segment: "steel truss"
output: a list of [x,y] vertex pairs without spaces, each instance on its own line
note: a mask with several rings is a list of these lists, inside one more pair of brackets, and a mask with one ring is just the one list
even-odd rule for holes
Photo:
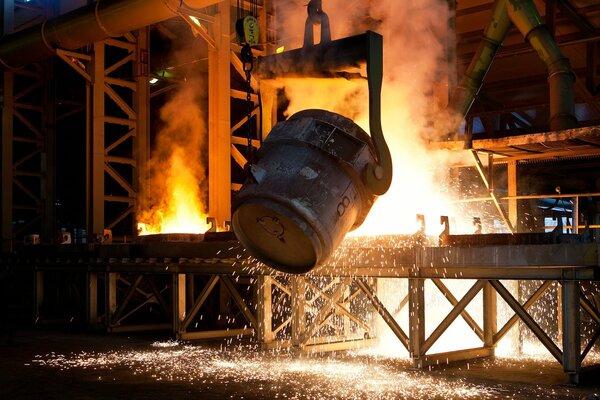
[[[52,112],[52,89],[45,84],[48,80],[52,66],[51,62],[33,64],[18,70],[5,69],[3,75],[2,100],[2,194],[1,198],[2,216],[2,250],[10,249],[15,239],[22,240],[24,235],[32,233],[41,234],[41,239],[47,242],[52,240],[54,215],[54,183],[53,179],[54,157],[54,116]],[[3,34],[8,34],[36,24],[48,15],[44,2],[36,0],[26,4],[7,0],[4,5],[3,24]]]
[[[230,220],[231,200],[232,191],[240,190],[242,182],[232,177],[232,167],[238,169],[237,175],[243,175],[243,171],[248,161],[248,153],[256,151],[274,123],[273,112],[273,96],[267,93],[263,101],[265,112],[261,113],[259,83],[255,77],[251,77],[250,88],[245,87],[246,75],[243,64],[239,55],[241,47],[232,41],[233,26],[231,22],[232,1],[226,0],[213,7],[207,9],[207,13],[196,10],[181,10],[179,14],[190,26],[194,34],[205,40],[208,45],[208,88],[209,92],[208,119],[209,145],[208,158],[209,162],[208,175],[209,215],[215,219],[218,227],[222,228]],[[273,18],[270,1],[265,1],[259,5],[260,43],[258,47],[253,49],[254,56],[265,55],[272,52],[274,43]],[[246,104],[248,91],[250,91],[250,105]],[[222,71],[235,71],[233,76]],[[250,106],[250,121],[246,115]],[[244,82],[241,88],[236,82]],[[249,145],[252,149],[243,149]],[[244,8],[249,5],[243,2]]]
[[3,215],[3,241],[6,247],[13,238],[20,237],[27,233],[37,233],[42,235],[43,240],[50,241],[52,236],[53,208],[53,146],[54,138],[51,121],[52,114],[47,112],[49,108],[47,104],[49,100],[45,84],[47,68],[35,63],[26,69],[15,71],[5,71],[4,76],[3,134],[3,193],[2,197]]
[[[251,336],[266,348],[284,347],[309,352],[348,349],[371,344],[375,336],[372,326],[374,313],[379,314],[411,356],[416,367],[421,368],[440,363],[492,356],[497,345],[518,322],[528,329],[561,365],[571,382],[577,382],[582,363],[600,337],[600,315],[597,294],[599,246],[595,244],[514,245],[510,246],[397,248],[346,248],[340,251],[344,256],[304,277],[278,274],[245,258],[243,250],[230,242],[154,244],[150,246],[98,245],[94,252],[61,246],[2,257],[2,263],[10,274],[33,272],[35,286],[43,286],[46,272],[85,276],[87,322],[113,331],[170,328],[177,337],[184,339]],[[433,346],[460,316],[471,329],[482,344],[473,348],[441,353],[432,352]],[[430,333],[426,332],[426,320],[431,317],[426,307],[425,284],[428,279],[453,308]],[[394,304],[384,304],[377,289],[379,276],[407,282],[407,290],[398,292]],[[540,282],[527,297],[515,296],[504,285],[508,282]],[[538,304],[558,318],[555,324],[540,324],[531,309]],[[471,287],[460,297],[451,290],[448,281],[473,279]],[[501,327],[498,316],[498,295],[514,313]],[[403,310],[409,314],[408,326],[402,326],[396,317]],[[476,320],[472,307],[477,306],[482,298],[481,318]],[[592,333],[583,340],[585,328],[592,327]],[[37,300],[39,311],[43,309],[44,296]]]
[[[112,229],[135,213],[135,208],[140,181],[144,179],[149,149],[149,98],[148,75],[149,62],[148,43],[148,27],[134,33],[128,33],[119,38],[112,38],[94,43],[91,59],[91,73],[88,78],[91,83],[91,136],[90,185],[88,220],[89,232],[101,236],[105,228]],[[129,219],[129,226],[121,230],[126,233],[134,231],[133,226],[135,221]]]

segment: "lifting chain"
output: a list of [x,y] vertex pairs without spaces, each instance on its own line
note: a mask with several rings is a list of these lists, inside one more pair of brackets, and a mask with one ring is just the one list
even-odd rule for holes
[[253,67],[253,56],[251,46],[246,42],[241,51],[241,58],[243,65],[243,69],[246,76],[246,90],[247,112],[247,146],[246,153],[247,163],[246,167],[249,168],[254,158],[254,148],[252,144],[253,135],[252,112],[254,108],[254,104],[251,98],[252,93],[251,80],[251,75]]
[[259,24],[256,17],[258,14],[258,0],[250,0],[250,11],[247,15],[243,5],[244,0],[238,0],[237,8],[238,18],[236,22],[236,30],[239,44],[242,46],[241,53],[241,59],[246,80],[247,122],[247,142],[246,157],[247,161],[244,169],[248,172],[254,158],[255,150],[252,144],[254,131],[252,121],[252,113],[254,108],[254,104],[252,100],[252,95],[251,76],[254,60],[253,61],[252,46],[258,45],[259,39]]

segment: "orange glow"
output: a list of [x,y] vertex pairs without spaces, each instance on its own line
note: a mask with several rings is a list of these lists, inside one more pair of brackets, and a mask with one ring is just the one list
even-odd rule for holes
[[[332,24],[332,40],[361,33],[365,15],[382,22],[374,30],[382,34],[384,47],[383,84],[381,98],[381,120],[384,134],[392,155],[394,174],[390,190],[376,201],[365,221],[352,235],[400,234],[413,233],[419,228],[416,218],[417,213],[425,215],[427,234],[439,234],[442,228],[439,224],[441,214],[451,216],[452,232],[467,228],[472,231],[472,222],[466,214],[456,209],[451,192],[446,185],[445,176],[453,160],[464,161],[466,154],[460,155],[428,150],[428,141],[446,136],[455,118],[443,112],[448,100],[448,78],[456,74],[445,60],[452,60],[453,55],[448,53],[446,39],[454,34],[445,23],[448,12],[447,2],[435,0],[413,0],[404,2],[358,2],[349,8],[344,1],[336,1],[328,4],[328,12],[344,23]],[[287,116],[307,108],[320,108],[339,113],[353,120],[369,133],[368,94],[366,79],[312,79],[301,78],[280,80],[290,101],[287,111]],[[286,21],[286,32],[304,32],[303,22],[292,16],[299,10],[295,3],[280,11]],[[301,47],[302,36],[286,37],[286,48]],[[347,72],[359,73],[366,77],[365,65]]]
[[197,180],[192,171],[186,164],[182,155],[184,149],[177,149],[173,152],[167,176],[165,195],[160,206],[150,212],[143,213],[138,224],[139,235],[163,233],[203,233],[211,227],[206,222],[207,216],[203,205],[200,200],[201,196]]
[[[415,114],[414,104],[410,104],[408,98],[402,101],[402,90],[384,90],[382,97],[382,123],[385,137],[393,158],[394,174],[391,187],[385,195],[379,197],[373,206],[365,222],[350,235],[404,234],[418,231],[417,213],[426,216],[428,234],[439,234],[441,230],[439,220],[441,215],[453,215],[452,202],[445,192],[443,178],[450,155],[444,152],[434,152],[427,149],[425,141],[422,137],[426,115],[431,106],[422,98],[412,98],[413,103],[422,103],[421,114]],[[326,79],[299,79],[285,79],[282,83],[290,100],[290,104],[287,111],[289,115],[306,108],[320,108],[339,113],[352,119],[367,132],[369,132],[368,97],[366,80]]]
[[196,87],[200,86],[199,82],[192,80],[184,86],[162,107],[160,114],[163,124],[157,135],[156,145],[148,164],[148,178],[143,184],[137,212],[138,235],[165,233],[205,233],[211,226],[207,224],[206,189],[206,151],[207,133],[202,104],[202,99],[198,99]]

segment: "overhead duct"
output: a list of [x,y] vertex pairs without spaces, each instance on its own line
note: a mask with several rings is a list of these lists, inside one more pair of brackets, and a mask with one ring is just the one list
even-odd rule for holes
[[516,1],[512,0],[507,5],[509,17],[525,38],[537,52],[541,60],[547,65],[548,73],[550,104],[550,130],[562,130],[576,127],[574,87],[575,76],[572,71],[569,59],[564,56],[545,25],[543,24],[535,6],[530,0],[524,1]]
[[509,30],[511,22],[516,26],[530,44],[537,52],[541,60],[547,65],[548,73],[550,104],[550,130],[562,130],[575,127],[577,122],[574,111],[574,76],[568,59],[562,53],[548,30],[542,22],[539,13],[531,0],[497,0],[492,13],[492,17],[485,30],[480,44],[470,64],[453,94],[449,103],[454,112],[464,117],[470,109],[497,52]]
[[174,17],[181,11],[188,9],[199,9],[219,2],[216,0],[98,0],[93,3],[21,31],[0,38],[0,62],[7,68],[17,68],[53,56],[56,49],[74,50],[103,39],[113,36],[119,36],[127,32],[138,29]]
[[463,75],[449,102],[450,105],[456,113],[462,116],[466,115],[471,107],[496,54],[509,30],[511,24],[506,7],[506,0],[498,0],[493,10],[491,19],[484,31],[481,42],[469,66]]

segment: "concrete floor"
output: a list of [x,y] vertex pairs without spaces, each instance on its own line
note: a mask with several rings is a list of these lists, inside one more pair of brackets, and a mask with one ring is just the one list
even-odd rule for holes
[[498,358],[435,367],[430,371],[414,370],[407,360],[359,353],[341,353],[312,356],[297,356],[286,351],[272,352],[259,351],[253,343],[214,342],[208,343],[184,343],[170,341],[167,334],[139,335],[117,335],[43,330],[17,331],[12,337],[0,337],[0,399],[224,399],[374,399],[580,399],[592,393],[600,393],[600,370],[590,370],[582,374],[582,385],[575,387],[564,384],[565,378],[559,365],[553,360],[509,359]]

